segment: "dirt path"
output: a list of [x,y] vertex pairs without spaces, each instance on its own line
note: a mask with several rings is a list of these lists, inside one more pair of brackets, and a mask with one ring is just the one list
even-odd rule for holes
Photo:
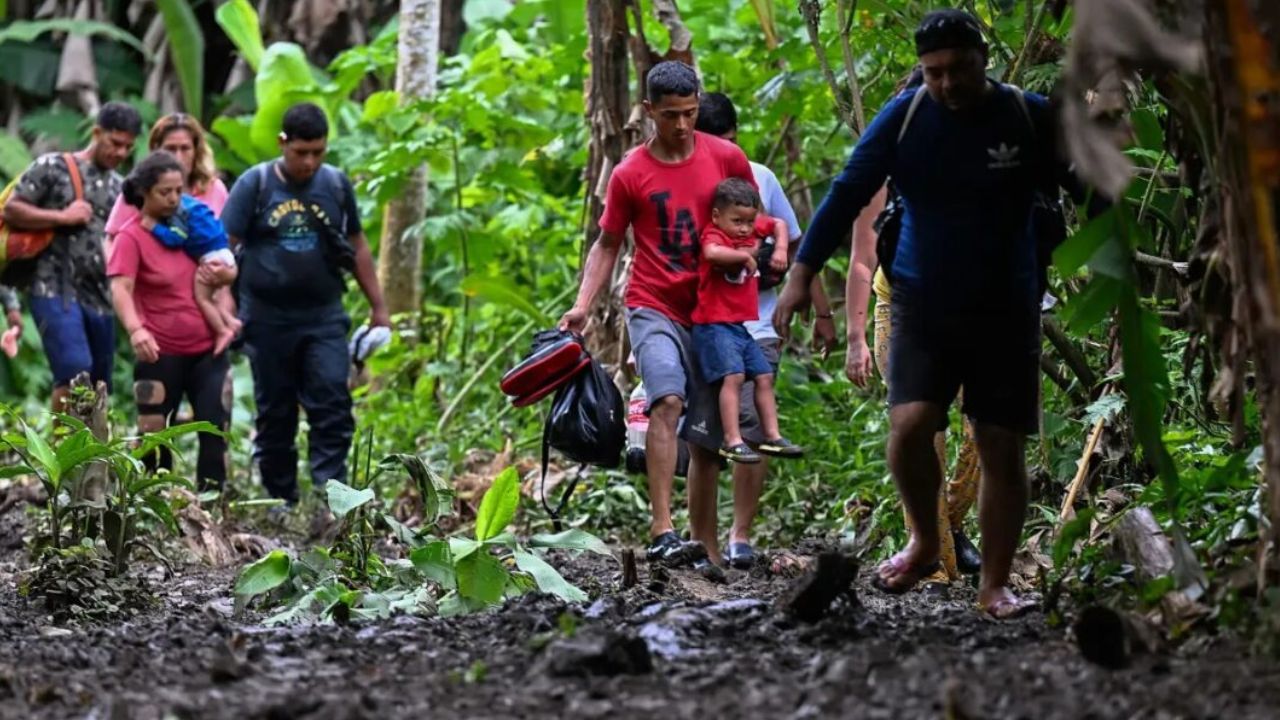
[[[724,586],[678,572],[661,582],[641,564],[641,585],[621,593],[606,592],[589,607],[572,608],[547,597],[524,597],[491,614],[451,619],[406,617],[361,627],[322,626],[267,628],[231,616],[230,573],[188,568],[173,579],[156,581],[163,604],[126,623],[86,629],[50,628],[35,607],[15,592],[12,547],[0,562],[0,718],[83,718],[157,720],[164,718],[378,718],[405,717],[525,718],[718,718],[722,717],[983,718],[1274,718],[1280,705],[1280,665],[1249,658],[1225,641],[1201,643],[1186,656],[1143,657],[1127,670],[1112,672],[1091,665],[1039,615],[1008,623],[986,621],[970,609],[971,596],[887,598],[857,582],[858,602],[840,600],[831,616],[811,626],[797,623],[773,611],[772,601],[789,585],[786,580],[734,572]],[[617,588],[618,568],[605,559],[583,557],[562,563],[567,575],[584,587]],[[10,539],[3,521],[0,517],[0,539]]]

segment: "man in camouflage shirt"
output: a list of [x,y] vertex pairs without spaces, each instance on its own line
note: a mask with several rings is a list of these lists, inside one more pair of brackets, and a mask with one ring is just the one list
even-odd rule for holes
[[122,178],[115,170],[130,154],[142,124],[137,111],[123,103],[109,102],[99,110],[89,147],[74,155],[82,181],[84,200],[76,200],[71,175],[62,153],[41,155],[23,174],[12,198],[5,204],[4,219],[12,227],[31,230],[52,228],[56,231],[52,244],[28,266],[30,291],[29,308],[42,339],[54,380],[53,409],[62,411],[70,380],[82,372],[89,372],[94,381],[111,382],[114,348],[114,325],[104,255],[104,224],[121,189]]

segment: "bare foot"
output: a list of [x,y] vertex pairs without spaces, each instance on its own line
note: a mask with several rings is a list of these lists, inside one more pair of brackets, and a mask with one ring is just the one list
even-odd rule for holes
[[236,336],[236,332],[229,328],[216,335],[213,350],[215,356],[222,355],[234,340]]
[[873,580],[873,586],[877,589],[890,594],[899,594],[907,592],[923,579],[931,575],[938,570],[938,551],[931,552],[921,546],[913,536],[906,548],[880,565]]
[[1035,608],[1038,604],[1033,600],[1019,597],[1006,587],[1001,587],[990,590],[980,590],[978,600],[978,607],[991,617],[997,620],[1005,620],[1015,618],[1025,614]]

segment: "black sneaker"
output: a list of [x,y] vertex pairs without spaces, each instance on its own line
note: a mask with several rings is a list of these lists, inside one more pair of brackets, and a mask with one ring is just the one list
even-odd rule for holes
[[741,570],[749,570],[754,566],[757,557],[751,545],[745,542],[730,542],[727,550],[726,557],[727,562],[730,567]]
[[682,540],[674,531],[667,531],[653,538],[646,552],[646,557],[649,563],[658,563],[673,567],[688,565],[707,558],[706,548],[699,542]]
[[722,584],[727,582],[727,576],[723,568],[704,557],[693,562],[692,569],[708,581],[715,583]]
[[766,440],[759,445],[759,451],[766,455],[785,458],[797,458],[803,456],[804,452],[803,448],[782,437],[776,439]]
[[955,548],[957,568],[963,573],[970,575],[978,574],[981,570],[981,553],[967,537],[963,531],[955,528],[952,532]]
[[739,443],[732,446],[725,446],[720,448],[719,455],[733,462],[745,464],[756,464],[761,462],[761,456],[748,445],[745,443]]

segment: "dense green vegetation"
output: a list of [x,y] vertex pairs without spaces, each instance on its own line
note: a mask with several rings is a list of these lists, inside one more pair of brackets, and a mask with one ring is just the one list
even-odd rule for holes
[[[523,353],[532,331],[550,325],[569,304],[582,257],[587,129],[583,121],[586,41],[582,0],[472,1],[460,52],[442,60],[438,91],[432,99],[403,107],[392,90],[396,61],[396,24],[373,29],[369,44],[348,49],[323,68],[313,66],[299,47],[276,43],[265,48],[243,2],[228,3],[217,12],[221,26],[196,28],[206,34],[225,31],[259,76],[224,95],[194,87],[194,76],[182,75],[186,95],[203,99],[203,118],[219,137],[218,164],[232,175],[273,153],[274,124],[287,104],[308,97],[326,104],[336,120],[330,159],[357,179],[365,228],[371,240],[379,237],[383,205],[398,193],[409,170],[425,161],[430,167],[429,208],[420,232],[425,250],[421,312],[400,318],[398,339],[370,362],[372,382],[358,393],[358,423],[372,438],[371,455],[418,454],[447,478],[465,477],[488,464],[475,452],[501,453],[511,462],[534,454],[542,433],[539,409],[512,409],[497,388],[497,377]],[[1235,566],[1260,533],[1259,422],[1252,392],[1239,395],[1238,422],[1209,398],[1214,362],[1179,312],[1188,297],[1180,269],[1133,262],[1135,252],[1182,262],[1190,257],[1198,228],[1200,199],[1176,181],[1177,165],[1164,136],[1170,117],[1169,100],[1149,85],[1134,89],[1132,160],[1141,168],[1121,209],[1082,227],[1057,255],[1051,290],[1060,302],[1057,316],[1092,377],[1083,377],[1056,346],[1045,345],[1061,384],[1045,379],[1043,435],[1029,449],[1036,507],[1027,533],[1058,566],[1044,576],[1091,595],[1133,591],[1128,569],[1086,544],[1089,520],[1105,520],[1116,503],[1150,504],[1166,524],[1179,518],[1199,562],[1210,570]],[[689,0],[679,4],[706,87],[727,93],[740,107],[740,142],[751,158],[773,166],[805,220],[854,142],[794,2]],[[758,532],[766,545],[785,546],[804,536],[842,535],[875,556],[901,541],[902,522],[883,456],[887,424],[883,389],[860,392],[843,378],[843,355],[822,359],[809,351],[803,331],[785,355],[778,385],[783,427],[810,450],[805,460],[776,468],[766,489]],[[931,2],[886,0],[860,3],[848,23],[846,36],[868,118],[882,105],[914,62],[908,30]],[[977,4],[995,36],[993,74],[1040,93],[1053,90],[1072,19],[1048,20],[1022,0]],[[572,521],[598,535],[633,539],[645,529],[644,479],[593,469],[571,509]],[[28,326],[19,358],[6,363],[5,400],[38,426],[48,380],[33,327]],[[1105,427],[1081,507],[1098,505],[1107,490],[1121,493],[1072,524],[1053,549],[1063,495],[1098,419]],[[72,148],[85,132],[85,120],[53,103],[22,120],[22,142]],[[238,367],[232,496],[256,497],[248,462],[249,377]],[[841,106],[848,101],[838,3],[825,3],[818,34],[835,71]],[[28,148],[9,137],[0,142],[0,174],[8,178],[30,157]],[[94,51],[137,65],[139,53],[126,41],[102,35]],[[0,55],[28,57],[48,49],[48,36],[0,43]],[[104,98],[135,99],[141,88],[111,74],[101,88]],[[840,296],[847,255],[826,277],[833,296]],[[666,50],[661,25],[647,19],[647,36],[659,54]],[[521,530],[544,530],[541,513],[525,512]],[[127,428],[127,403],[116,397],[113,423]],[[128,363],[120,362],[117,387],[128,387]],[[41,87],[18,85],[25,98],[40,98]],[[383,483],[377,488],[392,498],[401,486]],[[351,312],[361,316],[359,294],[351,292]]]

